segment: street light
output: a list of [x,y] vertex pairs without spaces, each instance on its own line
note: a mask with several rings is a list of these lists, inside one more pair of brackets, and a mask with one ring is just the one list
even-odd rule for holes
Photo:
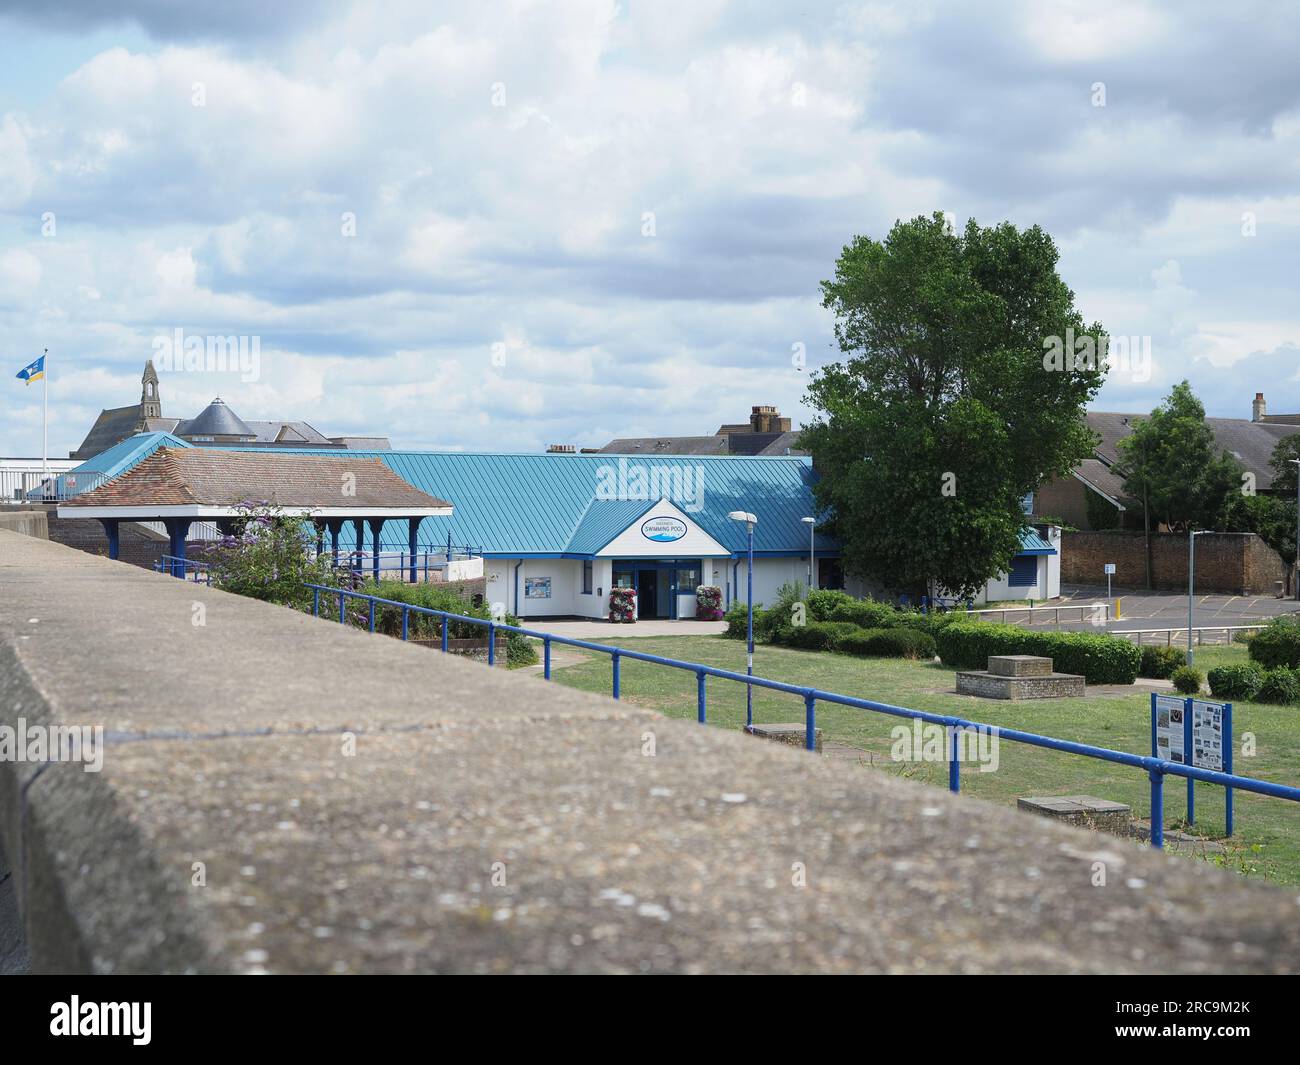
[[1189,667],[1193,665],[1193,639],[1194,577],[1194,544],[1196,535],[1203,535],[1211,530],[1194,531],[1189,529],[1189,574],[1188,597],[1188,625],[1186,663]]
[[[752,677],[753,673],[754,644],[753,629],[753,531],[758,518],[751,513],[737,510],[729,513],[728,517],[733,520],[744,523],[747,531],[747,604],[748,610],[747,633],[747,676]],[[746,730],[751,729],[753,722],[752,697],[752,684],[747,683]]]
[[813,585],[815,569],[815,549],[814,544],[815,526],[816,522],[814,517],[804,517],[800,520],[809,526],[810,546],[807,587],[809,591],[813,590]]

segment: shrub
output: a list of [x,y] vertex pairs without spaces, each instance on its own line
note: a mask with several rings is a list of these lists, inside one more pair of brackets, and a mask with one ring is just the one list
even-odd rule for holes
[[793,648],[808,650],[837,650],[842,639],[855,636],[860,630],[857,626],[843,622],[814,622],[799,626],[786,626],[774,633],[774,641]]
[[934,639],[925,632],[909,628],[863,629],[839,638],[836,649],[844,653],[861,656],[918,659],[928,660],[933,658],[936,652]]
[[1146,678],[1169,679],[1176,669],[1184,663],[1185,659],[1183,653],[1172,647],[1149,646],[1141,649],[1141,662],[1138,675]]
[[958,620],[935,629],[935,638],[938,651],[945,665],[958,669],[984,669],[990,655],[1028,654],[1053,658],[1055,671],[1083,675],[1088,683],[1131,684],[1137,677],[1141,659],[1139,648],[1123,638],[1104,634],[1063,632],[1038,632],[1016,626]]
[[1208,681],[1211,693],[1218,699],[1237,699],[1254,700],[1265,679],[1265,671],[1253,663],[1243,665],[1219,667],[1209,670]]
[[634,623],[636,619],[635,609],[636,603],[636,593],[634,588],[610,588],[608,621],[615,623]]
[[858,602],[853,597],[840,590],[821,589],[810,591],[806,597],[809,621],[829,621],[833,612],[839,605]]
[[[761,613],[756,609],[754,624],[755,639],[766,642],[773,641],[778,630],[792,625],[796,615],[796,607],[804,602],[804,586],[798,583],[787,583],[778,588],[776,600],[771,607]],[[806,617],[806,607],[802,610]]]
[[1264,629],[1260,630],[1248,644],[1248,653],[1251,659],[1270,669],[1280,667],[1294,669],[1300,666],[1300,620],[1292,616],[1274,618]]
[[[734,602],[724,615],[727,626],[724,635],[729,638],[745,640],[747,636],[747,608],[743,602]],[[754,613],[754,622],[755,640],[759,639],[760,635],[767,623],[767,611],[763,610],[761,604],[755,604]]]
[[1201,690],[1204,678],[1200,670],[1184,665],[1174,670],[1171,676],[1175,689],[1183,695],[1197,695]]
[[718,620],[723,618],[722,601],[722,590],[716,586],[699,586],[696,590],[696,619],[701,620]]
[[1278,667],[1266,671],[1263,680],[1255,697],[1255,701],[1283,705],[1293,705],[1300,701],[1300,673],[1286,667]]

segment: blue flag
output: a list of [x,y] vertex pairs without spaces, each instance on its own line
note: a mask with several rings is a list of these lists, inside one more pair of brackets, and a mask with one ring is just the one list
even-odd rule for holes
[[45,372],[44,369],[45,355],[42,355],[33,362],[18,372],[16,377],[25,381],[29,384],[33,381],[42,378]]

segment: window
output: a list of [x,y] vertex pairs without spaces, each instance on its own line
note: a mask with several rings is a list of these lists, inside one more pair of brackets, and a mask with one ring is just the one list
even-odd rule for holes
[[592,595],[593,585],[593,572],[594,564],[592,560],[585,560],[582,564],[582,594]]
[[615,570],[613,573],[613,581],[612,586],[618,588],[630,588],[635,587],[634,573],[630,570]]
[[839,560],[822,558],[817,560],[818,570],[818,585],[820,589],[835,590],[842,590],[844,586],[843,572]]
[[1015,556],[1012,561],[1011,569],[1008,576],[1008,582],[1010,586],[1024,587],[1036,585],[1038,562],[1037,556]]
[[679,568],[677,572],[677,593],[685,595],[693,595],[701,583],[700,576],[700,570],[698,566]]

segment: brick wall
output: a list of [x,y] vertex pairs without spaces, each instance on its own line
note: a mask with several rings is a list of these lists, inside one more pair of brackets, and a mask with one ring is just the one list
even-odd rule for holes
[[[47,513],[49,540],[93,554],[107,556],[108,549],[107,537],[99,520],[59,518],[52,507]],[[151,568],[169,549],[167,538],[135,523],[123,521],[119,527],[119,560],[133,564]]]
[[[1196,537],[1196,589],[1229,594],[1273,594],[1275,581],[1288,579],[1288,565],[1254,533],[1213,533]],[[1063,533],[1061,575],[1063,583],[1105,584],[1104,564],[1116,563],[1115,587],[1145,588],[1145,551],[1142,531],[1084,531]],[[1152,533],[1153,577],[1156,588],[1182,590],[1187,586],[1188,538],[1186,534]]]

